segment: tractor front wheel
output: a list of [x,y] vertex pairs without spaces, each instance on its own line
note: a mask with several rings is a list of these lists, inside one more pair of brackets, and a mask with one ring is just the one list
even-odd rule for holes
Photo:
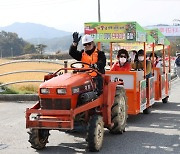
[[47,142],[48,144],[48,138],[50,134],[49,135],[49,130],[43,129],[30,129],[29,133],[28,131],[29,137],[29,142],[31,143],[31,147],[38,150],[43,149],[45,146]]
[[87,135],[87,139],[89,151],[94,152],[96,152],[100,150],[102,146],[104,134],[104,124],[102,116],[98,115],[95,115],[91,117],[88,125]]
[[113,126],[109,129],[110,131],[110,133],[117,134],[122,134],[125,130],[127,119],[127,100],[124,88],[122,87],[117,87],[116,89],[115,100],[114,98],[114,103],[111,109],[111,120],[113,124]]

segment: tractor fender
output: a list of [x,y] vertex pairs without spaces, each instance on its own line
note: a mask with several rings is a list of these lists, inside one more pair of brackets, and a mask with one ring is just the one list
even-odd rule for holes
[[106,128],[111,127],[111,109],[113,105],[115,98],[116,92],[116,88],[120,87],[124,87],[124,85],[123,81],[118,81],[112,82],[110,81],[104,88],[104,104],[103,113],[103,117],[105,124],[106,127],[108,127]]
[[[115,98],[116,90],[118,87],[124,87],[124,83],[121,81],[117,81],[115,82],[111,82],[110,85],[111,88],[108,88],[108,94],[111,93],[110,97],[112,97],[108,99],[112,100],[110,101],[111,103],[111,107],[113,105],[114,99]],[[109,95],[107,96],[109,97]]]

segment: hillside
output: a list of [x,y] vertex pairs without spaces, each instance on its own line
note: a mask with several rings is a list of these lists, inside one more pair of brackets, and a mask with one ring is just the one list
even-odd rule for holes
[[71,34],[71,32],[61,31],[63,30],[58,30],[54,28],[45,26],[43,25],[31,23],[13,23],[13,24],[8,26],[2,27],[0,27],[0,31],[5,30],[3,31],[9,32],[13,32],[17,33],[19,37],[21,37],[26,40],[28,39],[37,38],[41,38],[50,39],[58,37],[63,37]]
[[27,41],[33,44],[35,44],[35,45],[40,43],[43,44],[47,45],[47,48],[45,50],[49,52],[54,52],[59,50],[63,52],[67,51],[68,50],[70,45],[72,42],[72,35],[67,35],[69,36],[66,36],[59,38],[45,39],[47,38],[41,38],[27,39]]
[[14,24],[4,27],[0,27],[0,31],[4,30],[2,31],[17,33],[19,37],[33,44],[43,44],[47,45],[47,48],[45,50],[48,52],[55,52],[59,50],[63,52],[63,51],[67,51],[69,48],[70,43],[71,45],[72,39],[72,32],[68,32],[60,30],[54,29],[56,28],[48,27],[43,25],[31,23],[14,23]]

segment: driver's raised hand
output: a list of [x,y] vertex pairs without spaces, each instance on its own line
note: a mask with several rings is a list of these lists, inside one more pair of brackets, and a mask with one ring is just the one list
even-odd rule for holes
[[72,36],[73,36],[73,44],[78,45],[78,44],[81,39],[81,35],[80,37],[78,32],[74,32]]

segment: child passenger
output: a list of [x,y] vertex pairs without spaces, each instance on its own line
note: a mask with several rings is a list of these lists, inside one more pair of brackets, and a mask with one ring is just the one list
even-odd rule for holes
[[128,62],[129,55],[127,51],[128,50],[122,49],[121,48],[118,52],[117,57],[118,61],[114,63],[111,69],[111,71],[130,71],[131,69],[131,65],[129,61]]

